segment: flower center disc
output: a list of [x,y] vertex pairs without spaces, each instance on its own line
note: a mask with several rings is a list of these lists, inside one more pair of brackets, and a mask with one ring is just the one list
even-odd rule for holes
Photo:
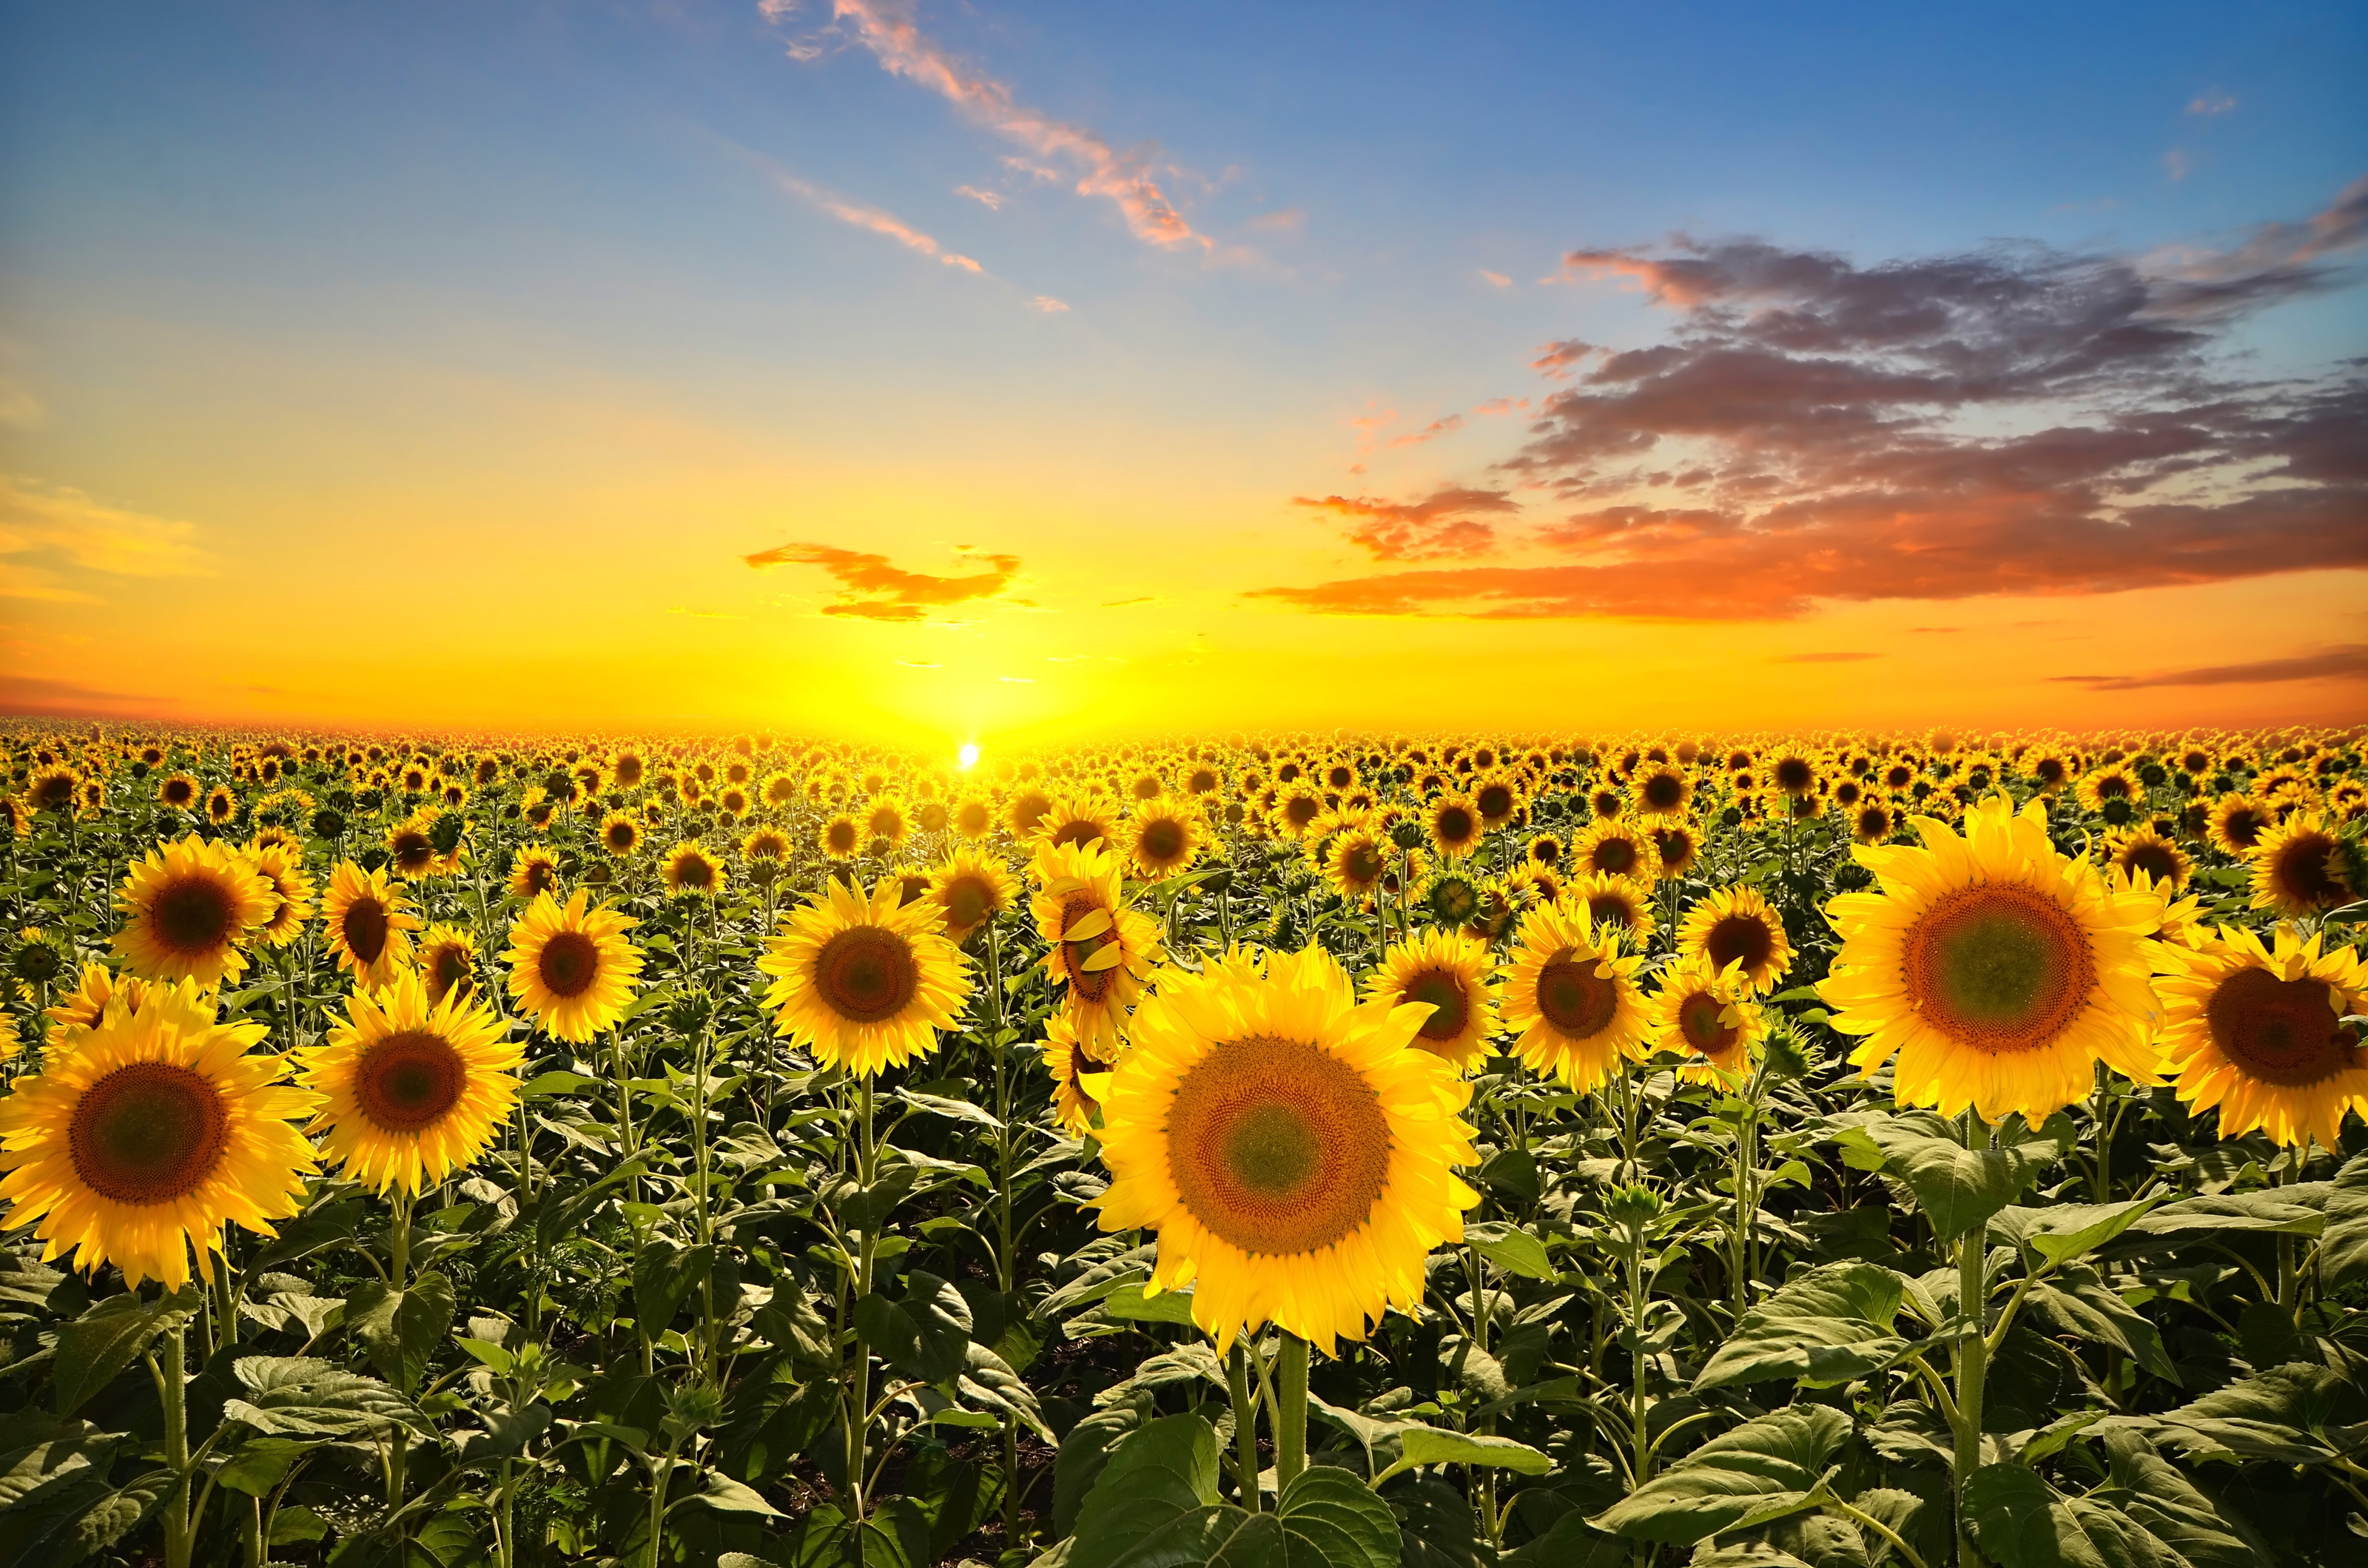
[[1147,825],[1142,834],[1141,846],[1146,856],[1157,862],[1166,862],[1178,857],[1184,846],[1184,831],[1180,824],[1167,820],[1157,820]]
[[2327,907],[2343,902],[2344,891],[2328,873],[2328,860],[2337,843],[2329,835],[2308,832],[2297,835],[2278,849],[2271,868],[2271,882],[2278,892],[2293,902]]
[[1656,812],[1667,812],[1675,810],[1682,797],[1683,780],[1673,776],[1661,773],[1648,780],[1643,792],[1645,804]]
[[1475,802],[1485,817],[1493,819],[1508,815],[1513,808],[1513,797],[1510,790],[1501,785],[1483,786],[1475,798]]
[[1541,1013],[1565,1036],[1580,1040],[1589,1039],[1610,1026],[1617,1012],[1618,994],[1614,980],[1596,973],[1600,960],[1565,957],[1544,966],[1536,983],[1536,1002]]
[[2169,847],[2156,843],[2146,843],[2135,846],[2124,855],[2122,863],[2124,869],[2142,872],[2156,880],[2168,881],[2175,880],[2178,870],[2177,859]]
[[1764,920],[1748,915],[1727,915],[1715,923],[1707,936],[1705,947],[1714,967],[1723,970],[1727,964],[1740,959],[1746,971],[1756,971],[1770,961],[1773,952],[1773,937]]
[[958,930],[968,930],[984,921],[988,915],[991,902],[989,891],[980,878],[963,877],[951,883],[944,897],[948,923]]
[[908,943],[895,933],[875,926],[853,926],[837,934],[825,945],[817,958],[814,973],[816,985],[826,1004],[842,1017],[859,1023],[871,1023],[894,1016],[911,1002],[917,989],[918,971]]
[[469,956],[466,949],[456,944],[443,948],[434,955],[430,970],[438,999],[456,985],[468,985],[472,980]]
[[1588,905],[1590,920],[1596,924],[1634,929],[1634,912],[1628,901],[1616,893],[1604,892],[1590,896]]
[[1429,1003],[1436,1008],[1418,1031],[1418,1039],[1441,1042],[1453,1040],[1463,1031],[1469,1016],[1469,1006],[1463,985],[1456,976],[1443,970],[1431,969],[1417,973],[1406,985],[1403,998],[1407,1003]]
[[1053,834],[1052,842],[1057,846],[1085,846],[1103,836],[1099,824],[1089,819],[1076,819],[1064,824]]
[[1342,869],[1349,881],[1360,886],[1369,885],[1377,881],[1386,869],[1386,863],[1377,846],[1368,843],[1351,846],[1342,858]]
[[434,846],[426,835],[416,831],[406,831],[397,835],[391,850],[392,857],[398,868],[406,873],[425,868],[433,858]]
[[2314,980],[2280,981],[2268,970],[2249,967],[2231,974],[2214,990],[2204,1012],[2214,1043],[2251,1078],[2287,1086],[2315,1084],[2337,1073],[2349,1058],[2351,1045],[2329,1002],[2329,986]]
[[2047,1045],[2079,1015],[2094,981],[2093,961],[2084,932],[2062,905],[2029,889],[2011,885],[1979,885],[1960,890],[1939,902],[1910,928],[1905,945],[1904,972],[1911,1005],[1953,1042],[1991,1054],[2020,1053]]
[[1311,1045],[1257,1037],[1219,1045],[1182,1076],[1171,1103],[1167,1122],[1170,1175],[1187,1208],[1211,1233],[1253,1255],[1288,1255],[1312,1252],[1343,1240],[1370,1218],[1386,1186],[1391,1143],[1387,1122],[1373,1088],[1354,1067]]
[[[1063,964],[1070,987],[1083,1001],[1099,1004],[1112,984],[1121,964],[1089,971],[1083,967],[1102,947],[1117,939],[1114,914],[1111,926],[1101,934],[1082,940],[1065,941],[1062,946]],[[1085,896],[1072,896],[1064,904],[1061,918],[1061,929],[1065,932],[1099,906]]]
[[357,1062],[353,1082],[358,1103],[365,1117],[382,1131],[415,1133],[436,1124],[460,1099],[467,1076],[465,1062],[449,1042],[431,1033],[415,1030],[393,1034],[371,1045]]
[[712,883],[712,869],[707,861],[698,857],[688,857],[678,868],[679,881],[684,887],[698,890],[707,889]]
[[543,985],[556,996],[564,999],[577,996],[590,988],[599,971],[599,955],[593,938],[579,931],[563,930],[551,937],[544,945],[538,960],[538,974]]
[[1722,1065],[1733,1050],[1741,1031],[1738,1026],[1723,1023],[1724,1004],[1713,995],[1698,992],[1687,997],[1679,1006],[1677,1021],[1687,1043],[1702,1055]]
[[1443,841],[1450,844],[1458,844],[1468,840],[1474,833],[1475,825],[1471,813],[1460,807],[1452,807],[1441,812],[1437,820],[1438,832]]
[[210,952],[222,944],[231,933],[234,910],[229,892],[212,878],[186,876],[168,884],[156,895],[153,906],[153,928],[163,943],[178,952],[195,954]]
[[142,1062],[120,1067],[96,1082],[76,1103],[69,1127],[69,1150],[78,1176],[89,1188],[116,1202],[143,1206],[169,1202],[195,1189],[213,1170],[226,1152],[229,1137],[228,1116],[222,1096],[212,1084],[192,1070],[165,1062]]
[[386,906],[374,898],[357,899],[347,908],[342,919],[342,931],[349,950],[364,965],[375,963],[383,952],[391,928]]
[[1595,847],[1591,858],[1593,869],[1616,875],[1626,875],[1634,869],[1637,858],[1636,846],[1625,838],[1606,838]]

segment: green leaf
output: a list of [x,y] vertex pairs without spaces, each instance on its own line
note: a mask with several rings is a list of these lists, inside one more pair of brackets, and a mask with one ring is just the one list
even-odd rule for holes
[[900,1301],[874,1291],[855,1303],[854,1323],[867,1344],[897,1371],[934,1384],[954,1379],[966,1366],[972,1320],[968,1304],[953,1287],[934,1275],[916,1270],[905,1275],[905,1293]]
[[983,1125],[992,1129],[1000,1129],[1002,1123],[991,1113],[970,1101],[909,1091],[905,1091],[898,1096],[916,1111]]
[[2262,1188],[2256,1191],[2198,1196],[2162,1205],[2129,1227],[2130,1240],[2148,1239],[2159,1243],[2204,1233],[2232,1231],[2244,1233],[2318,1235],[2328,1218],[2323,1211],[2292,1201],[2293,1188]]
[[967,1366],[957,1381],[958,1392],[968,1402],[1011,1416],[1049,1444],[1056,1440],[1042,1417],[1034,1392],[999,1356],[986,1346],[972,1343],[967,1346]]
[[2325,1228],[2320,1250],[2319,1266],[2325,1286],[2330,1290],[2368,1273],[2368,1153],[2347,1160],[2332,1182],[2325,1211]]
[[2229,1524],[2212,1501],[2176,1468],[2132,1433],[2113,1432],[2105,1437],[2110,1466],[2108,1486],[2091,1494],[2112,1499],[2152,1534],[2177,1551],[2194,1568],[2263,1568],[2263,1558]]
[[2182,1381],[2166,1351],[2156,1325],[2128,1303],[2092,1268],[2077,1265],[2030,1289],[2026,1305],[2044,1317],[2056,1332],[2111,1346],[2132,1357],[2145,1370],[2175,1384]]
[[144,1524],[177,1483],[172,1471],[160,1469],[146,1471],[121,1486],[102,1493],[70,1520],[50,1528],[20,1561],[35,1561],[62,1568],[112,1547]]
[[1402,1540],[1395,1512],[1350,1471],[1328,1465],[1313,1465],[1282,1490],[1275,1515],[1286,1545],[1277,1565],[1308,1563],[1318,1557],[1326,1568],[1398,1568]]
[[1975,1545],[1998,1568],[2187,1568],[2181,1556],[2124,1510],[2096,1496],[2066,1497],[2033,1471],[2017,1464],[1992,1464],[1974,1472],[1964,1484],[1965,1517]]
[[1079,1510],[1068,1568],[1112,1568],[1130,1562],[1168,1564],[1208,1562],[1213,1547],[1201,1527],[1218,1512],[1217,1437],[1213,1426],[1196,1415],[1160,1417],[1121,1437],[1110,1449],[1103,1468]]
[[2008,1207],[1992,1219],[1991,1233],[2036,1254],[2049,1265],[2060,1265],[2083,1256],[2120,1235],[2157,1206],[2158,1199],[2147,1199],[2126,1203],[2101,1205],[2064,1205],[2048,1208]]
[[1693,1381],[1696,1391],[1787,1377],[1816,1387],[1844,1382],[1895,1362],[1912,1347],[1892,1329],[1908,1282],[1904,1275],[1871,1262],[1851,1259],[1812,1267],[1747,1314],[1741,1325],[1718,1349]]
[[161,1333],[179,1333],[196,1312],[197,1298],[187,1290],[145,1303],[136,1292],[127,1292],[101,1300],[60,1331],[52,1368],[52,1408],[58,1415],[69,1415],[100,1392],[144,1352]]
[[1510,1438],[1485,1434],[1467,1434],[1409,1422],[1396,1426],[1400,1459],[1373,1481],[1376,1489],[1396,1473],[1423,1465],[1456,1464],[1536,1475],[1548,1473],[1554,1467],[1549,1455]]
[[264,1437],[241,1444],[230,1459],[213,1472],[216,1483],[251,1496],[266,1496],[286,1479],[299,1459],[322,1446],[320,1441],[297,1437]]
[[1103,1471],[1116,1444],[1147,1421],[1146,1403],[1129,1402],[1095,1412],[1078,1422],[1061,1440],[1054,1466],[1053,1528],[1055,1534],[1065,1537],[1073,1531],[1080,1506]]
[[240,1422],[263,1434],[277,1437],[342,1437],[409,1420],[416,1415],[410,1403],[386,1384],[317,1358],[250,1357],[233,1362],[234,1374],[250,1397],[225,1401],[224,1418]]
[[1840,1142],[1862,1159],[1879,1155],[1880,1168],[1906,1183],[1941,1240],[1950,1240],[1974,1230],[2013,1201],[2043,1171],[2078,1143],[2070,1119],[2059,1114],[2036,1132],[2011,1121],[1996,1149],[1964,1149],[1952,1122],[1928,1110],[1898,1114],[1851,1113],[1833,1119],[1843,1130]]
[[1099,1309],[1106,1317],[1128,1321],[1158,1322],[1190,1326],[1194,1296],[1190,1290],[1165,1290],[1155,1296],[1146,1296],[1143,1285],[1131,1284],[1120,1286],[1100,1300]]
[[1595,1527],[1623,1537],[1683,1545],[1733,1529],[1748,1528],[1811,1506],[1826,1483],[1830,1461],[1851,1434],[1850,1417],[1825,1406],[1794,1404],[1778,1409],[1710,1439],[1592,1520]]
[[721,1512],[781,1517],[779,1512],[754,1489],[718,1471],[708,1471],[702,1473],[700,1491],[668,1505],[668,1510],[688,1506],[697,1506]]
[[2136,1429],[2177,1443],[2194,1456],[2235,1456],[2296,1464],[2324,1463],[2358,1446],[2368,1434],[2357,1428],[2363,1414],[2360,1395],[2340,1370],[2315,1363],[2295,1363],[2275,1368],[2230,1384],[2176,1410],[2154,1415],[2111,1418],[2104,1426],[2115,1430]]
[[687,1248],[661,1238],[646,1243],[635,1259],[632,1277],[635,1325],[642,1336],[654,1341],[662,1335],[689,1295],[708,1275],[714,1262],[715,1248],[710,1244]]
[[1472,1223],[1465,1227],[1465,1238],[1480,1255],[1507,1271],[1531,1278],[1552,1279],[1558,1278],[1539,1238],[1523,1229],[1499,1221]]
[[382,1281],[366,1281],[347,1300],[345,1324],[361,1337],[373,1363],[390,1383],[405,1392],[419,1387],[434,1351],[441,1345],[454,1320],[457,1301],[450,1279],[437,1272],[416,1277],[406,1289],[398,1290]]

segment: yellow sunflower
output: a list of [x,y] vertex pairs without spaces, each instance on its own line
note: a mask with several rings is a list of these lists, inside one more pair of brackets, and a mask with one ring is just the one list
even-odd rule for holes
[[2192,863],[2186,852],[2150,824],[2109,833],[2105,845],[2105,866],[2130,876],[2142,875],[2167,883],[2173,892],[2183,890],[2191,878]]
[[641,845],[643,835],[643,824],[630,812],[620,810],[608,812],[599,825],[598,837],[602,849],[612,857],[620,859],[631,857]]
[[1036,835],[1040,843],[1056,846],[1084,846],[1098,840],[1116,844],[1115,809],[1109,801],[1093,795],[1055,797],[1038,823]]
[[861,835],[867,841],[883,841],[891,851],[900,848],[909,835],[911,824],[905,804],[894,796],[883,796],[867,804],[861,821]]
[[2247,858],[2252,879],[2251,905],[2290,919],[2309,915],[2349,903],[2353,894],[2335,858],[2340,843],[2319,812],[2300,811],[2262,833]]
[[953,831],[965,839],[974,842],[984,840],[993,830],[996,821],[993,808],[987,798],[974,793],[963,795],[956,801],[950,812],[949,823]]
[[1684,955],[1705,957],[1714,970],[1739,961],[1746,983],[1757,994],[1770,992],[1791,967],[1793,952],[1781,917],[1757,890],[1745,884],[1713,891],[1691,909],[1678,930],[1678,948]]
[[321,1095],[324,1102],[307,1131],[322,1134],[323,1155],[337,1161],[344,1176],[385,1194],[393,1187],[413,1195],[464,1169],[484,1153],[517,1104],[523,1046],[507,1041],[504,1021],[463,988],[447,989],[439,1002],[431,998],[421,976],[407,972],[381,991],[357,991],[347,1003],[347,1017],[333,1026],[324,1042],[298,1053],[299,1083]]
[[1087,1052],[1066,1013],[1055,1011],[1045,1019],[1046,1037],[1041,1047],[1042,1060],[1054,1084],[1053,1108],[1056,1124],[1073,1138],[1083,1139],[1095,1133],[1094,1119],[1100,1109],[1099,1092],[1107,1088],[1110,1063]]
[[1854,842],[1862,845],[1880,845],[1889,840],[1899,825],[1900,816],[1889,802],[1870,798],[1861,800],[1849,812],[1848,816]]
[[457,847],[448,853],[437,847],[436,828],[444,812],[439,806],[424,806],[388,832],[385,841],[390,864],[397,875],[409,881],[450,875],[459,868],[460,857]]
[[1621,929],[1593,925],[1584,911],[1566,902],[1531,909],[1520,924],[1513,954],[1499,965],[1506,1026],[1520,1032],[1514,1051],[1532,1071],[1552,1070],[1581,1093],[1597,1088],[1621,1062],[1643,1059],[1648,1022],[1634,979],[1642,956],[1622,956]]
[[344,860],[335,869],[324,907],[328,937],[339,968],[352,971],[358,983],[370,986],[385,984],[413,959],[410,932],[420,928],[420,919],[408,912],[407,901],[392,884],[383,869],[367,873],[353,860]]
[[938,1031],[954,1028],[973,985],[966,961],[942,932],[941,905],[927,897],[904,903],[898,877],[879,878],[869,899],[843,880],[832,879],[823,898],[785,915],[783,931],[769,939],[758,971],[774,977],[764,1001],[777,1015],[777,1030],[824,1064],[866,1077],[936,1051]]
[[817,846],[825,855],[834,859],[844,860],[853,858],[863,845],[861,831],[854,817],[845,812],[835,814],[825,822],[817,835]]
[[1118,843],[1132,863],[1138,878],[1145,882],[1158,882],[1186,871],[1206,846],[1209,837],[1204,820],[1196,801],[1162,795],[1139,803],[1118,831]]
[[1156,923],[1122,903],[1121,869],[1104,844],[1059,845],[1041,842],[1030,871],[1040,889],[1031,899],[1031,911],[1048,950],[1043,962],[1049,977],[1066,987],[1066,1003],[1082,1039],[1096,1054],[1115,1055],[1121,1022],[1133,1007],[1161,949]]
[[1481,844],[1486,830],[1479,811],[1469,796],[1452,792],[1440,795],[1427,802],[1423,821],[1435,851],[1446,859],[1460,859],[1472,854]]
[[1686,815],[1694,795],[1694,783],[1689,773],[1667,762],[1650,765],[1630,781],[1630,797],[1641,815],[1671,817]]
[[1576,878],[1562,890],[1562,897],[1585,914],[1595,926],[1625,929],[1629,947],[1640,951],[1645,950],[1656,924],[1654,897],[1650,884],[1639,878],[1597,873]]
[[143,860],[133,863],[115,903],[126,920],[112,942],[114,954],[131,972],[151,980],[194,980],[209,987],[241,975],[249,963],[241,945],[274,915],[277,901],[272,884],[231,846],[188,837],[152,850]]
[[661,871],[668,892],[680,895],[713,897],[722,893],[729,878],[725,868],[721,861],[695,840],[682,840],[667,851]]
[[1498,772],[1475,781],[1469,792],[1472,803],[1480,815],[1484,827],[1493,830],[1506,826],[1515,821],[1526,807],[1527,801],[1517,779],[1509,774]]
[[644,957],[622,934],[639,922],[605,904],[587,909],[588,891],[579,889],[563,907],[552,893],[542,892],[512,926],[506,959],[510,967],[507,992],[550,1037],[580,1044],[618,1022],[635,988]]
[[1099,1202],[1103,1231],[1155,1230],[1158,1254],[1148,1292],[1192,1286],[1192,1319],[1223,1350],[1269,1323],[1333,1354],[1340,1337],[1360,1342],[1391,1305],[1411,1311],[1424,1297],[1426,1260],[1434,1246],[1461,1240],[1463,1212],[1479,1201],[1453,1168],[1477,1163],[1471,1128],[1459,1118],[1471,1092],[1443,1058],[1407,1047],[1421,1028],[1419,1009],[1356,1003],[1349,979],[1327,955],[1315,949],[1253,963],[1213,965],[1198,976],[1167,971],[1135,1018],[1133,1047],[1110,1074],[1103,1103],[1103,1153],[1113,1180]]
[[474,941],[465,929],[443,922],[429,926],[418,944],[417,971],[430,1004],[440,1003],[456,991],[464,997],[474,992],[476,960]]
[[1768,1025],[1736,960],[1715,971],[1706,959],[1697,956],[1665,970],[1650,1003],[1652,1042],[1657,1048],[1683,1056],[1679,1074],[1685,1081],[1734,1090],[1749,1079],[1768,1032]]
[[1645,835],[1625,818],[1595,819],[1578,835],[1571,848],[1571,865],[1574,872],[1648,879],[1654,875],[1657,856]]
[[1897,1053],[1894,1090],[1900,1104],[1932,1106],[1952,1116],[1972,1104],[1987,1122],[2018,1111],[2032,1124],[2093,1090],[2098,1059],[2141,1084],[2157,1083],[2147,1034],[2157,1005],[2148,984],[2144,944],[2160,907],[2154,899],[2115,890],[2090,864],[2058,854],[2047,836],[2044,801],[2034,800],[2019,814],[2002,793],[1967,812],[1964,838],[1932,817],[1909,819],[1924,845],[1854,848],[1853,857],[1878,878],[1879,890],[1842,894],[1827,906],[1844,945],[1818,992],[1834,1010],[1832,1028],[1868,1038],[1850,1059],[1866,1074]]
[[320,1104],[313,1093],[279,1085],[281,1059],[248,1051],[268,1032],[261,1024],[214,1025],[211,1003],[193,982],[180,983],[171,1004],[133,1008],[119,999],[69,1052],[17,1081],[0,1105],[0,1197],[11,1205],[0,1229],[37,1223],[45,1263],[73,1250],[77,1267],[91,1272],[111,1260],[133,1289],[151,1277],[176,1290],[189,1281],[192,1246],[199,1278],[211,1280],[211,1255],[223,1251],[222,1226],[232,1221],[266,1236],[277,1235],[270,1221],[295,1214],[314,1154],[293,1122]]
[[79,793],[81,777],[71,766],[57,764],[35,769],[25,783],[23,798],[34,811],[49,811],[63,813],[73,812]]
[[2322,951],[2323,932],[2303,942],[2290,926],[2280,926],[2270,948],[2252,931],[2225,926],[2197,947],[2160,946],[2156,987],[2167,1012],[2158,1043],[2161,1071],[2173,1080],[2179,1098],[2195,1110],[2217,1109],[2224,1140],[2259,1129],[2278,1143],[2293,1147],[2312,1137],[2331,1152],[2341,1148],[2341,1126],[2347,1108],[2368,1113],[2368,1052],[2344,1017],[2368,1012],[2368,965],[2349,947]]
[[1646,818],[1643,825],[1653,850],[1651,864],[1655,880],[1668,881],[1681,878],[1697,864],[1703,838],[1700,825],[1690,818],[1673,815]]
[[1335,834],[1324,846],[1320,869],[1326,883],[1343,900],[1355,905],[1371,898],[1393,867],[1389,847],[1368,827],[1360,824]]
[[963,942],[985,923],[1008,910],[1019,895],[1019,883],[1000,859],[965,847],[955,849],[930,876],[929,892],[941,912],[947,938],[957,944]]
[[2241,858],[2249,853],[2264,833],[2275,824],[2275,814],[2269,807],[2249,795],[2231,793],[2221,796],[2209,809],[2207,836],[2212,846],[2225,855]]
[[557,856],[550,847],[540,845],[528,845],[518,851],[507,886],[510,895],[522,901],[530,901],[544,894],[556,892],[560,884],[560,867]]
[[1382,966],[1367,976],[1365,998],[1395,1008],[1414,1004],[1429,1005],[1432,1010],[1417,1031],[1412,1043],[1442,1058],[1461,1071],[1469,1071],[1485,1054],[1499,1023],[1498,991],[1490,979],[1490,949],[1486,941],[1465,933],[1429,929],[1389,947]]
[[193,812],[198,806],[201,788],[198,780],[186,773],[175,773],[162,780],[157,787],[156,797],[159,802],[170,809],[185,812]]
[[1007,825],[1012,836],[1024,842],[1035,836],[1046,813],[1052,809],[1053,797],[1041,788],[1027,786],[1013,792],[1005,802],[1005,817]]
[[313,914],[313,881],[303,868],[301,849],[280,842],[257,842],[246,852],[250,864],[269,884],[276,901],[274,911],[256,933],[273,947],[285,947],[296,940]]

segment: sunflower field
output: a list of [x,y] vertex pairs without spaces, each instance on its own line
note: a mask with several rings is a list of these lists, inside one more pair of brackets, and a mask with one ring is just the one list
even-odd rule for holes
[[2368,1562],[2368,779],[2358,731],[1725,738],[1235,736],[951,760],[791,738],[364,738],[13,723],[0,805],[0,1565],[220,1564],[1270,1568],[2250,1568]]

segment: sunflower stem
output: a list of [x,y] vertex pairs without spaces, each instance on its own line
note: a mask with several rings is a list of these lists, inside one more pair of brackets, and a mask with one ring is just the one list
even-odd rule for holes
[[186,1405],[185,1327],[177,1324],[159,1339],[160,1358],[150,1361],[164,1405],[165,1463],[175,1475],[174,1489],[161,1510],[165,1568],[188,1568],[191,1560],[192,1536],[188,1509],[190,1469]]
[[[1952,1483],[1956,1504],[1958,1558],[1961,1568],[1971,1568],[1981,1561],[1972,1542],[1964,1501],[1966,1483],[1979,1467],[1987,1350],[1984,1331],[1987,1296],[1987,1221],[1976,1225],[1959,1240],[1959,1317],[1968,1331],[1961,1333],[1954,1350],[1957,1407]],[[1983,1121],[1978,1111],[1969,1108],[1965,1113],[1964,1143],[1969,1150],[1981,1153],[1994,1146],[1995,1131]]]
[[1272,1412],[1279,1495],[1305,1470],[1308,1397],[1309,1345],[1305,1339],[1286,1331],[1281,1335],[1276,1409]]
[[1235,1426],[1235,1471],[1242,1508],[1253,1513],[1261,1511],[1262,1502],[1258,1459],[1255,1408],[1252,1398],[1245,1342],[1237,1334],[1227,1356],[1227,1378]]
[[[870,1408],[869,1398],[870,1349],[858,1317],[848,1373],[850,1387],[847,1409],[849,1515],[860,1541],[860,1527],[866,1515],[865,1462]],[[860,1125],[857,1153],[859,1185],[868,1192],[873,1182],[877,1151],[873,1142],[873,1085],[869,1074],[859,1079]],[[854,1300],[860,1301],[871,1293],[875,1239],[871,1225],[867,1225],[859,1245]]]

